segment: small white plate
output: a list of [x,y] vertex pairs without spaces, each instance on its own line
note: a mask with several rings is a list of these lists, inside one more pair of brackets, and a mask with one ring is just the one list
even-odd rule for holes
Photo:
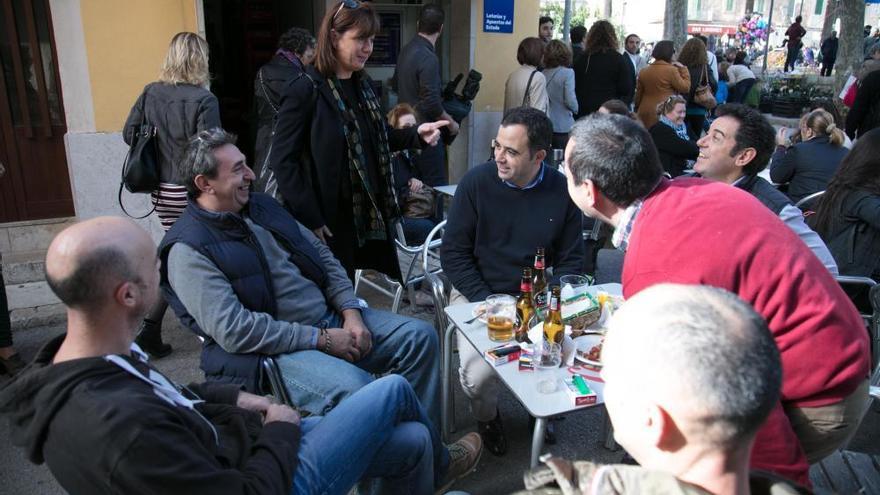
[[581,355],[582,352],[586,353],[593,347],[600,344],[604,338],[604,334],[596,333],[587,333],[587,334],[579,337],[573,340],[577,350],[575,354],[575,359],[580,362],[587,364],[594,367],[600,368],[603,364],[599,361],[594,361],[586,358]]
[[472,313],[472,317],[477,317],[477,315],[480,315],[478,320],[484,324],[488,324],[487,309],[487,305],[484,301],[473,308]]

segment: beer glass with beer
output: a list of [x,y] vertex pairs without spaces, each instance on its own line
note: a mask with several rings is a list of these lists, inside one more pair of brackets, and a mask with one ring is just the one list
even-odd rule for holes
[[505,342],[511,340],[514,335],[515,307],[516,300],[513,296],[505,294],[490,295],[486,300],[487,316],[488,336],[490,340],[501,342]]

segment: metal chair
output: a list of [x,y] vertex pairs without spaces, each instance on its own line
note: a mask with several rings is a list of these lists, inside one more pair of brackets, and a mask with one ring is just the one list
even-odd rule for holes
[[287,391],[283,381],[281,373],[273,356],[262,356],[260,363],[260,367],[263,372],[263,388],[268,390],[277,400],[286,405],[293,407],[294,405]]
[[399,222],[396,226],[396,235],[394,240],[402,279],[402,283],[384,274],[381,274],[382,285],[363,276],[363,270],[356,270],[354,287],[356,295],[362,283],[376,290],[392,299],[392,313],[398,312],[404,288],[407,289],[411,307],[415,305],[415,292],[414,285],[424,280],[427,273],[437,273],[441,272],[438,250],[442,243],[442,230],[446,223],[445,219],[433,228],[423,244],[416,246],[409,246],[406,241],[402,226]]
[[838,283],[854,304],[862,317],[869,334],[872,358],[872,366],[876,366],[880,360],[880,287],[877,282],[868,277],[839,275],[834,277]]
[[801,199],[795,203],[795,206],[799,208],[804,211],[812,210],[812,208],[816,203],[821,196],[826,192],[824,190],[809,195]]

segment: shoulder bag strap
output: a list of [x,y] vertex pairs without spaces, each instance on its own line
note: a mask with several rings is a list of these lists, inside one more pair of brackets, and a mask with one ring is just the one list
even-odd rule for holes
[[526,86],[525,91],[522,102],[522,106],[530,106],[531,101],[530,94],[530,88],[534,75],[538,72],[537,69],[531,73]]
[[[136,219],[142,219],[147,217],[153,213],[156,209],[157,204],[156,200],[152,200],[153,205],[152,209],[142,216],[134,216],[129,213],[125,207],[122,200],[126,168],[125,164],[127,164],[132,150],[135,145],[134,139],[131,139],[132,143],[127,153],[121,172],[121,178],[117,198],[118,204],[124,213],[131,218]],[[149,83],[142,91],[140,108],[142,115],[141,125],[139,129],[133,130],[136,135],[142,133],[143,127],[148,124],[146,113],[146,101],[148,90],[151,85]]]
[[[276,115],[280,109],[274,106],[266,90],[264,81],[263,76],[263,70],[262,66],[258,72],[258,78],[260,83],[260,87],[265,99]],[[273,135],[274,133],[274,125],[273,127]]]

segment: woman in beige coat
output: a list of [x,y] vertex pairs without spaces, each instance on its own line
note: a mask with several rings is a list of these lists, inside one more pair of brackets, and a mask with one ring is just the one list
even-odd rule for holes
[[664,40],[657,43],[652,51],[653,62],[639,73],[637,83],[634,102],[638,117],[642,121],[646,128],[651,128],[657,121],[657,105],[673,94],[687,94],[690,89],[690,77],[688,69],[680,63],[671,61],[675,52],[673,42]]

